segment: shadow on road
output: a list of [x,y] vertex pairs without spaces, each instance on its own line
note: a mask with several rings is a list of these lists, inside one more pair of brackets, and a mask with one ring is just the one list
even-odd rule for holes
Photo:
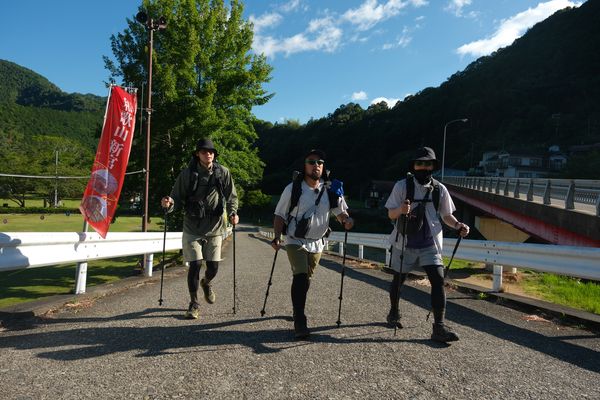
[[[540,352],[560,360],[594,372],[600,372],[600,352],[565,341],[573,338],[567,337],[551,337],[501,321],[493,317],[454,303],[449,297],[447,307],[447,319],[458,324],[462,325]],[[403,301],[408,301],[424,309],[423,319],[431,306],[429,291],[424,291],[408,286],[403,286],[401,294]],[[357,280],[387,291],[389,287],[389,281],[351,268],[346,268],[346,278]],[[334,271],[341,272],[341,265],[331,260],[322,259],[320,263],[323,267]],[[388,294],[381,294],[387,298]]]

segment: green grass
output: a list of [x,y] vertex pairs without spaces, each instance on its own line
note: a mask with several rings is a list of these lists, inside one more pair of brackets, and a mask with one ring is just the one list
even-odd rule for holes
[[[64,214],[0,214],[0,231],[7,232],[81,232],[83,225],[83,217],[79,214],[72,214],[68,216]],[[110,227],[109,232],[141,232],[141,217],[137,216],[120,216]],[[148,227],[148,231],[162,231],[162,217],[152,217]]]
[[580,279],[545,273],[532,273],[527,276],[522,283],[525,291],[553,303],[559,304],[584,310],[596,314],[600,314],[600,284],[593,282],[582,282]]
[[[44,200],[40,198],[33,198],[25,197],[25,203],[26,207],[44,207]],[[62,207],[69,208],[78,208],[81,202],[81,199],[62,199],[60,200]],[[0,198],[0,205],[7,204],[11,207],[18,207],[17,203],[13,201],[8,199]]]
[[[0,272],[0,308],[35,300],[44,297],[72,293],[75,285],[76,264],[44,267]],[[113,282],[123,278],[139,274],[141,272],[137,266],[140,257],[136,256],[125,257],[92,261],[88,264],[87,279],[87,287]],[[154,266],[158,265],[162,258],[162,253],[156,253],[154,257]],[[179,252],[169,252],[167,256],[167,260],[177,256]]]

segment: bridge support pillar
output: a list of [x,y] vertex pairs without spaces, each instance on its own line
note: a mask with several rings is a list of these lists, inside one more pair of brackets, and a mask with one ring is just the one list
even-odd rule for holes
[[144,275],[147,277],[152,277],[153,271],[153,253],[149,253],[151,254],[145,254],[144,257]]
[[83,294],[86,292],[87,270],[88,262],[81,262],[77,264],[76,275],[75,294]]
[[496,263],[493,267],[493,278],[492,289],[495,293],[500,291],[502,287],[502,283],[503,267],[502,265],[496,265]]
[[478,216],[479,217],[475,217],[475,226],[478,230],[487,240],[507,242],[514,242],[521,243],[525,241],[529,238],[529,234],[517,229],[511,225],[495,218],[490,218]]

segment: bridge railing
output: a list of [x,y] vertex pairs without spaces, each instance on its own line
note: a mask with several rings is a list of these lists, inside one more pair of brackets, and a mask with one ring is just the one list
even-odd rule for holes
[[[502,271],[504,266],[532,269],[532,270],[600,281],[600,248],[535,244],[530,244],[462,239],[455,257],[460,259],[494,265],[493,289],[497,291],[502,285]],[[390,246],[387,234],[373,234],[348,232],[347,244],[358,245],[358,259],[364,259],[364,247],[384,249],[386,253],[386,265],[389,265],[390,253]],[[343,256],[344,232],[332,232],[328,240],[339,244],[339,254]],[[444,238],[443,256],[450,257],[457,239]],[[273,235],[272,230],[266,229],[261,229],[260,234],[271,239]]]
[[[87,269],[87,262],[96,260],[138,255],[146,255],[145,270],[145,276],[152,276],[153,254],[162,252],[164,233],[158,232],[130,232],[108,233],[105,239],[93,232],[0,232],[0,272],[14,270],[73,263],[77,263],[75,294],[85,293]],[[182,232],[168,232],[164,243],[166,251],[180,250],[182,246]],[[224,239],[232,233],[230,227],[224,235]]]
[[508,196],[533,202],[537,198],[547,205],[553,205],[558,201],[562,203],[565,209],[574,210],[576,203],[595,206],[595,215],[600,217],[600,180],[582,180],[527,178],[485,177],[445,177],[444,183],[465,188],[493,193],[499,195]]

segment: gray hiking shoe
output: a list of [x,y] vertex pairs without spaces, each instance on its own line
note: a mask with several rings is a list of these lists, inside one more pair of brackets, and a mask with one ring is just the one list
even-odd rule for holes
[[433,331],[431,337],[432,340],[437,342],[446,343],[460,340],[459,339],[458,336],[447,328],[443,323],[433,323]]
[[191,302],[188,309],[185,314],[186,319],[198,319],[200,315],[199,308],[198,304],[194,302]]
[[207,303],[212,304],[216,301],[216,296],[210,284],[211,283],[206,282],[205,278],[201,278],[200,285],[203,291],[204,295],[204,297]]

